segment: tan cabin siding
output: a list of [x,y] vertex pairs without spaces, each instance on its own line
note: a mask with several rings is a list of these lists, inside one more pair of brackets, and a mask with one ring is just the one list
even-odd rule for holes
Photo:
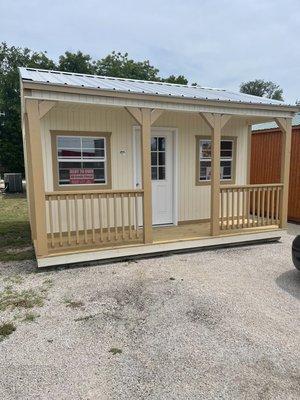
[[[53,180],[50,130],[65,130],[111,132],[111,155],[112,177],[112,189],[134,189],[133,174],[133,126],[138,125],[124,109],[116,108],[109,108],[90,106],[60,106],[52,109],[42,120],[42,134],[43,156],[45,175],[45,191],[53,191]],[[156,122],[153,126],[160,127],[168,127],[177,128],[178,132],[178,221],[205,219],[210,218],[210,186],[195,186],[195,163],[196,159],[195,144],[195,135],[207,136],[211,134],[208,127],[198,114],[192,114],[166,111]],[[236,173],[236,184],[245,184],[247,175],[247,127],[243,119],[235,118],[228,122],[222,133],[223,136],[237,136]],[[126,152],[121,155],[121,150]]]

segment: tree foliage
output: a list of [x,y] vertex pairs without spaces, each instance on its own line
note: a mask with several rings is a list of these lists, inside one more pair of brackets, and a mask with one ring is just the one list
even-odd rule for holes
[[59,57],[58,69],[61,71],[71,72],[75,73],[94,74],[95,72],[95,62],[93,62],[91,56],[87,54],[83,54],[80,50],[76,53],[71,52],[67,51]]
[[21,48],[13,46],[9,47],[6,43],[1,43],[0,46],[0,165],[2,165],[6,172],[24,172],[21,126],[20,93],[19,86],[19,79],[18,66],[37,68],[53,69],[55,66],[54,62],[50,60],[45,52],[34,52],[27,48]]
[[240,86],[240,92],[257,96],[262,97],[266,97],[272,99],[279,100],[283,100],[283,91],[280,87],[280,86],[270,81],[265,81],[261,79],[257,79],[252,81],[242,83]]

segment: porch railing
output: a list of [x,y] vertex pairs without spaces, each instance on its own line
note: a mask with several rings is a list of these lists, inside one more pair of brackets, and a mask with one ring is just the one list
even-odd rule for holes
[[244,185],[240,186],[236,185],[230,185],[222,186],[220,190],[220,227],[222,230],[226,230],[257,227],[280,225],[281,194],[283,186],[282,184],[255,184],[253,185]]
[[143,235],[142,220],[143,194],[143,190],[119,190],[97,191],[68,191],[48,192],[45,194],[46,204],[48,245],[49,250],[63,248],[77,248],[89,246],[94,247],[100,247],[119,244],[137,242],[142,241]]

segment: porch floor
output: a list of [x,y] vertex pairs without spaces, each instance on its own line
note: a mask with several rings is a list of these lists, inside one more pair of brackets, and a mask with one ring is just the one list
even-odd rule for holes
[[[201,222],[197,223],[184,223],[176,226],[172,225],[168,226],[153,226],[153,239],[154,243],[173,242],[173,241],[190,240],[196,239],[207,238],[211,237],[210,234],[210,222]],[[278,229],[278,225],[270,225],[266,226],[262,226],[246,227],[238,229],[229,229],[220,230],[220,235],[230,235],[237,234],[242,235],[246,233],[254,232],[260,232],[266,230]],[[248,222],[245,220],[245,224]]]
[[[213,239],[210,235],[210,222],[197,222],[193,223],[183,223],[176,226],[172,225],[168,226],[153,226],[153,244],[159,244],[179,242],[189,241],[203,239]],[[115,240],[113,232],[111,235],[111,239],[108,241],[101,242],[97,239],[98,235],[97,230],[95,230],[96,242],[92,244],[92,233],[87,231],[87,242],[90,244],[84,244],[83,238],[80,234],[80,243],[75,246],[69,246],[65,244],[61,247],[59,235],[55,235],[54,240],[54,246],[51,245],[51,239],[48,235],[48,246],[50,255],[67,254],[80,252],[84,251],[114,249],[134,246],[143,246],[142,237],[142,230],[139,234],[139,238],[129,240]],[[260,233],[266,231],[278,230],[278,225],[269,225],[267,226],[256,226],[248,228],[232,229],[225,229],[220,231],[221,237],[241,235],[252,233]]]

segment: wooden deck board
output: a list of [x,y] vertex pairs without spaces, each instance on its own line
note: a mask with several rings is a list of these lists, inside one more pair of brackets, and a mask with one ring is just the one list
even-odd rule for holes
[[[115,240],[112,234],[110,241],[101,242],[99,232],[95,231],[96,242],[92,244],[92,232],[87,232],[88,245],[84,243],[84,238],[80,237],[80,243],[75,246],[74,244],[76,240],[75,235],[71,235],[73,245],[68,247],[67,243],[60,247],[60,237],[55,235],[54,242],[54,247],[51,247],[51,237],[48,236],[49,255],[66,254],[95,250],[105,250],[124,247],[129,247],[138,245],[142,246],[142,232],[140,232],[139,238],[129,240],[128,231],[125,236],[125,240]],[[204,222],[202,223],[187,223],[176,226],[172,225],[168,226],[153,226],[153,244],[160,244],[212,238],[210,235],[210,222]],[[237,229],[220,230],[220,236],[224,236],[241,235],[249,233],[257,233],[271,230],[279,228],[275,225],[265,226]]]

